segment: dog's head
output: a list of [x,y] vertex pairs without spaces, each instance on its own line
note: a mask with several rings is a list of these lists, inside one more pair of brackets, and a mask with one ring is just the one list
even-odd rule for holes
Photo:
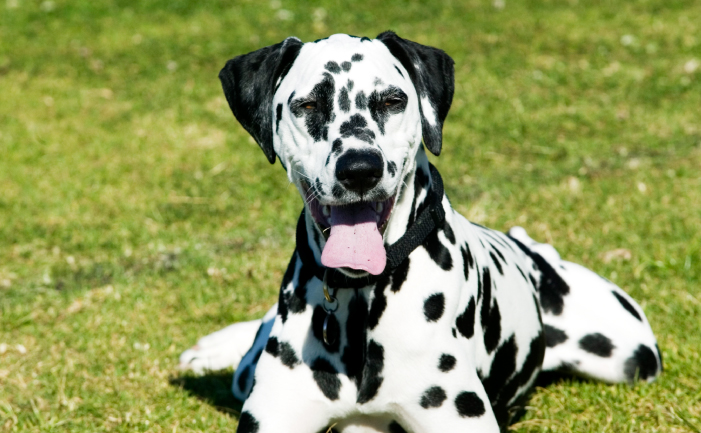
[[453,60],[443,51],[402,39],[392,32],[385,32],[373,40],[338,34],[315,42],[303,44],[298,38],[288,38],[282,42],[230,60],[220,74],[224,92],[234,115],[259,144],[272,164],[278,156],[291,181],[297,185],[318,228],[327,239],[321,261],[328,267],[345,267],[379,274],[385,267],[382,233],[392,213],[394,202],[402,187],[404,176],[414,168],[414,159],[422,141],[433,154],[438,155],[441,151],[443,123],[450,107],[454,89]]

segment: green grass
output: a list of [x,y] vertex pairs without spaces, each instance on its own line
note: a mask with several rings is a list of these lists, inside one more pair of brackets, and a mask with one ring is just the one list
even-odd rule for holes
[[[456,60],[456,94],[446,125],[443,156],[432,159],[442,172],[453,205],[474,221],[502,230],[522,224],[535,239],[552,242],[567,259],[584,264],[619,284],[641,303],[660,342],[667,370],[656,383],[634,387],[567,380],[537,391],[517,432],[699,432],[701,428],[701,288],[701,1],[443,1],[430,6],[408,1],[323,1],[311,7],[305,2],[148,0],[69,1],[3,0],[0,4],[0,431],[152,431],[157,432],[234,431],[236,407],[228,393],[231,371],[198,378],[177,372],[177,355],[203,335],[232,322],[260,317],[274,299],[293,245],[294,226],[302,202],[278,165],[272,167],[228,111],[216,74],[228,58],[296,35],[307,41],[338,32],[372,36],[390,28],[409,39],[443,48]],[[614,257],[606,252],[622,248],[631,252]]]

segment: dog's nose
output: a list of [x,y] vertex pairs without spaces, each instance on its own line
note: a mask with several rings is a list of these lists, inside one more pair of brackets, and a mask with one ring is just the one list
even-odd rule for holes
[[375,187],[379,182],[383,175],[384,165],[382,157],[378,152],[372,151],[368,151],[348,150],[337,160],[335,173],[337,178],[343,186],[349,190],[357,192],[361,194]]

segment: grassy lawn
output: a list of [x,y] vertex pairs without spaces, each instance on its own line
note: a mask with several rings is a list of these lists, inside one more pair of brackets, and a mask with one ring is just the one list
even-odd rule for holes
[[307,41],[339,32],[371,36],[390,28],[409,39],[443,48],[456,60],[456,94],[445,128],[443,155],[432,160],[442,172],[452,204],[473,221],[503,230],[521,224],[536,239],[553,243],[566,259],[584,264],[617,283],[641,303],[659,340],[667,370],[656,383],[634,387],[567,380],[537,390],[526,416],[512,429],[519,432],[701,432],[701,2],[697,0],[592,1],[562,0],[477,0],[432,2],[430,6],[405,0],[323,1],[311,6],[301,1],[133,0],[78,1],[0,0],[0,432],[190,431],[234,431],[237,407],[229,396],[230,370],[199,378],[177,371],[177,355],[201,336],[232,322],[260,317],[273,302],[293,245],[295,224],[302,202],[278,165],[272,167],[228,110],[216,75],[227,59],[295,35]]

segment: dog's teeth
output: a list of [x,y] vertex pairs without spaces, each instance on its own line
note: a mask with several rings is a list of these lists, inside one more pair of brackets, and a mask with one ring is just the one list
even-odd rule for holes
[[322,213],[325,217],[329,217],[330,215],[330,207],[328,206],[322,206]]
[[381,202],[377,202],[375,211],[379,213],[383,211],[383,203]]

